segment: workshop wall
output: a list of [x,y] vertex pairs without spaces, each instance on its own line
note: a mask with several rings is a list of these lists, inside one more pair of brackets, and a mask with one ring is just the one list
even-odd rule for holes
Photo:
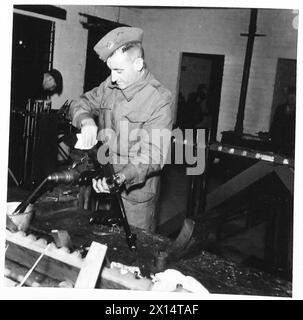
[[[148,7],[140,8],[99,6],[95,5],[89,6],[61,5],[67,12],[66,20],[52,19],[56,21],[56,27],[54,53],[54,67],[62,71],[64,79],[64,89],[62,95],[53,97],[53,108],[59,108],[66,100],[77,99],[83,91],[87,38],[87,30],[81,26],[79,12],[130,25],[140,27],[144,30],[144,43],[147,63],[153,74],[160,80],[173,92],[173,96],[177,98],[178,93],[179,71],[181,60],[181,52],[187,52],[224,55],[225,59],[218,128],[218,139],[221,139],[220,132],[234,129],[238,107],[247,38],[239,35],[248,32],[250,9],[190,8],[158,8]],[[297,30],[293,28],[292,23],[295,13],[291,10],[272,10],[260,9],[258,13],[257,32],[267,35],[264,37],[257,37],[255,41],[248,88],[244,124],[244,131],[250,133],[268,129],[270,120],[277,63],[277,58],[296,59]]]
[[[134,19],[130,19],[131,25],[141,27],[144,31],[144,45],[146,52],[147,63],[152,71],[173,93],[177,98],[180,57],[180,52],[191,52],[207,54],[219,54],[225,56],[224,70],[218,128],[218,139],[222,138],[220,132],[234,129],[238,107],[247,39],[239,34],[248,32],[250,9],[167,8],[141,8],[137,9],[126,9],[122,12],[131,11],[136,14]],[[276,10],[260,9],[258,13],[257,26],[257,33],[266,34],[266,37],[257,37],[255,41],[248,88],[244,124],[244,131],[248,133],[255,133],[269,128],[277,61],[278,58],[296,59],[297,30],[293,28],[292,23],[295,13],[291,10]],[[125,20],[131,16],[125,15]]]
[[88,30],[84,29],[80,21],[84,19],[78,13],[83,13],[102,18],[113,21],[117,21],[119,13],[119,7],[95,6],[82,6],[74,5],[65,6],[63,5],[58,7],[60,7],[66,10],[67,14],[66,20],[56,21],[55,43],[54,50],[54,67],[62,71],[62,74],[64,78],[64,89],[62,95],[53,97],[53,108],[59,108],[67,99],[70,100],[79,98],[79,95],[83,93],[84,80],[86,57],[87,38]]

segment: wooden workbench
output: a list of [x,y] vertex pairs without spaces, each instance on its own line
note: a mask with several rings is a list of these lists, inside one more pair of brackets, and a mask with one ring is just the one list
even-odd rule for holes
[[[108,246],[107,256],[109,260],[132,266],[138,266],[144,276],[148,277],[152,273],[156,271],[154,262],[155,256],[159,250],[163,250],[171,244],[172,240],[158,235],[150,234],[142,230],[131,227],[132,231],[137,235],[137,240],[138,256],[131,252],[126,244],[125,235],[123,228],[119,231],[113,232],[109,227],[92,225],[88,222],[91,217],[91,212],[79,209],[76,207],[53,210],[45,210],[45,205],[39,208],[39,203],[36,206],[36,215],[31,226],[31,232],[43,235],[51,234],[51,230],[67,230],[75,247],[85,247],[90,245],[92,241],[99,242]],[[252,295],[286,297],[291,297],[292,293],[292,288],[291,283],[255,269],[240,266],[233,262],[219,257],[204,250],[198,238],[192,245],[192,249],[181,258],[173,260],[166,265],[166,269],[171,268],[193,277],[201,283],[210,293],[227,294]]]

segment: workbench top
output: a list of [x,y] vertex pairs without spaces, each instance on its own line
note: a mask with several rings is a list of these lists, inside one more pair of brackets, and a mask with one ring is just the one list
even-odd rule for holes
[[[93,225],[89,223],[92,214],[88,211],[81,210],[76,207],[70,208],[65,208],[54,211],[39,210],[39,205],[36,206],[36,215],[31,226],[31,232],[44,235],[51,234],[51,230],[66,230],[69,234],[73,244],[76,248],[90,246],[91,241],[96,241],[108,246],[107,256],[109,260],[121,263],[130,266],[138,266],[145,277],[155,272],[155,265],[154,260],[157,252],[164,250],[173,243],[171,239],[155,234],[151,234],[145,231],[131,227],[132,232],[136,234],[137,238],[137,256],[129,250],[126,241],[124,230],[121,226],[119,231],[114,231],[109,227]],[[175,269],[187,276],[191,276],[198,280],[210,293],[286,297],[292,297],[292,286],[290,282],[275,277],[259,270],[245,267],[205,251],[201,246],[199,248],[199,241],[194,242],[192,251],[182,257],[171,261],[166,264],[166,269]]]

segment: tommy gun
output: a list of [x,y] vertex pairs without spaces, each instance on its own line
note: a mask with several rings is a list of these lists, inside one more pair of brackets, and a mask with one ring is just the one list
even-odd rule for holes
[[[136,241],[136,234],[132,233],[128,222],[125,209],[121,195],[121,189],[123,184],[120,183],[118,175],[115,172],[112,164],[109,160],[106,164],[101,164],[97,161],[95,149],[96,150],[103,144],[99,141],[96,146],[92,149],[88,151],[88,155],[98,170],[94,172],[98,174],[93,178],[97,179],[105,177],[113,202],[112,203],[117,211],[122,221],[123,226],[126,236],[126,241],[129,248],[132,252],[137,252]],[[92,183],[92,178],[89,178],[93,175],[92,171],[86,173],[79,177],[79,184],[89,183],[88,182]],[[106,151],[107,158],[109,154],[109,148]]]
[[[87,170],[80,173],[73,165],[70,169],[59,172],[55,172],[49,175],[23,202],[22,201],[15,210],[14,214],[22,214],[30,203],[33,203],[39,196],[40,191],[47,185],[60,184],[92,185],[92,179],[101,179],[105,177],[114,204],[122,221],[126,236],[126,241],[128,246],[131,251],[136,252],[137,249],[136,244],[136,235],[131,232],[128,222],[124,206],[120,192],[122,185],[118,181],[118,176],[115,174],[113,166],[109,161],[106,165],[102,165],[97,162],[98,170]],[[93,153],[88,152],[88,156],[96,163],[96,159]]]
[[126,236],[126,241],[130,250],[134,252],[137,250],[136,245],[136,236],[135,234],[131,232],[128,222],[126,214],[125,209],[120,192],[121,188],[121,184],[118,181],[118,177],[115,173],[113,167],[113,165],[109,162],[105,165],[103,165],[103,173],[107,183],[110,192],[117,207],[119,214],[122,219],[122,221]]

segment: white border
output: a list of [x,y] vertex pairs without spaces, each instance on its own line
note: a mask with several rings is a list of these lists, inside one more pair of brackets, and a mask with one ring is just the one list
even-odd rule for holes
[[[153,292],[149,292],[142,294],[142,292],[128,292],[113,290],[106,290],[106,294],[102,294],[102,290],[51,289],[25,288],[3,288],[1,280],[0,285],[0,299],[4,300],[17,299],[46,299],[50,300],[55,299],[97,300],[132,299],[136,300],[163,299],[185,300],[189,299],[204,300],[213,300],[220,299],[224,300],[237,299],[253,300],[258,299],[267,300],[278,299],[280,298],[260,297],[252,296],[212,295],[203,297],[193,294],[173,294]],[[294,248],[294,267],[293,290],[293,299],[302,299],[303,295],[302,287],[303,281],[303,252],[302,248],[303,240],[303,230],[301,206],[303,192],[302,169],[301,165],[302,161],[302,149],[300,145],[300,137],[303,136],[301,121],[302,117],[302,108],[303,104],[302,97],[302,60],[298,58],[297,112],[296,151],[295,203]],[[1,47],[1,86],[2,90],[0,126],[0,138],[2,142],[2,150],[8,150],[9,110],[9,106],[11,62],[11,37],[13,4],[42,4],[41,0],[22,1],[6,1],[1,3],[0,17]],[[142,1],[113,1],[103,0],[101,5],[141,6],[165,6],[182,7],[186,6],[201,7],[231,7],[299,9],[301,14],[302,2],[289,0],[285,1],[253,0],[255,1],[205,1],[201,0],[183,1],[178,0],[172,1],[161,0],[145,1],[142,5]],[[1,178],[0,207],[2,213],[0,226],[4,231],[5,225],[7,166],[7,154],[5,151],[1,160],[0,173]],[[1,259],[0,268],[0,274],[4,274],[3,270],[4,262],[4,256],[5,232],[0,232],[0,255]],[[101,4],[100,1],[79,1],[75,0],[71,1],[65,0],[63,5],[96,5]],[[302,44],[302,25],[299,20],[298,45],[298,57],[303,57]],[[58,1],[49,0],[44,4],[61,5]]]

